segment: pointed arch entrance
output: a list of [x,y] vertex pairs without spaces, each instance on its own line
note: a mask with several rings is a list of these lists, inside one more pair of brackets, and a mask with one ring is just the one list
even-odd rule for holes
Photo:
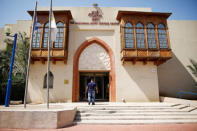
[[105,49],[105,50],[108,54],[110,58],[110,65],[109,78],[110,82],[109,93],[110,93],[109,100],[111,102],[115,102],[116,100],[116,96],[115,79],[115,64],[113,51],[111,49],[105,42],[95,37],[89,39],[82,43],[78,49],[77,50],[74,56],[73,67],[73,80],[72,97],[72,102],[79,101],[79,59],[81,54],[85,48],[94,43],[98,44],[99,45]]

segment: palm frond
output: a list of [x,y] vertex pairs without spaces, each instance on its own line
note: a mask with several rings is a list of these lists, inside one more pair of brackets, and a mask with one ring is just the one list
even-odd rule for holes
[[197,62],[191,59],[190,61],[197,72]]
[[190,58],[190,62],[193,64],[191,65],[186,66],[191,70],[193,74],[197,77],[197,62],[195,60],[191,59]]

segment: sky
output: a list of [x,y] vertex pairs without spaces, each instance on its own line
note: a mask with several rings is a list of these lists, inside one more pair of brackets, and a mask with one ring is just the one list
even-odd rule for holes
[[[153,13],[154,12],[171,12],[172,14],[169,19],[172,20],[197,20],[197,0],[53,0],[53,6],[71,6],[75,7],[79,6],[92,7],[92,3],[96,3],[101,7],[145,7],[152,8]],[[33,10],[35,5],[35,0],[0,0],[0,27],[2,27],[6,24],[14,24],[19,20],[31,20],[31,18],[27,12],[27,10]],[[37,0],[38,2],[38,6],[45,6],[45,7],[50,5],[50,0]]]

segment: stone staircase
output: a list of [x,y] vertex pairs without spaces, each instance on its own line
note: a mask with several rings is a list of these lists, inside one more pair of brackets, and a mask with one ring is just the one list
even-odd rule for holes
[[130,104],[124,103],[119,103],[121,104],[115,103],[117,104],[98,104],[91,106],[82,105],[77,107],[77,111],[74,122],[76,124],[142,124],[173,123],[197,123],[197,109],[196,107],[192,107],[180,104],[164,103],[128,103]]

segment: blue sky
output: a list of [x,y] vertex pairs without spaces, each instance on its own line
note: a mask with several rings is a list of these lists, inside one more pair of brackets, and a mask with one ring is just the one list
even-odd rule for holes
[[[168,19],[175,20],[197,20],[197,0],[53,0],[53,6],[92,6],[93,3],[98,3],[102,8],[102,6],[107,7],[136,7],[148,7],[152,8],[152,11],[161,12],[171,12],[173,13],[171,17]],[[34,9],[35,4],[35,0],[0,0],[0,27],[3,27],[5,23],[6,24],[12,24],[16,23],[17,20],[30,20],[31,18],[27,13],[26,11],[29,10]],[[38,2],[38,6],[49,6],[50,4],[50,0],[37,0]]]

